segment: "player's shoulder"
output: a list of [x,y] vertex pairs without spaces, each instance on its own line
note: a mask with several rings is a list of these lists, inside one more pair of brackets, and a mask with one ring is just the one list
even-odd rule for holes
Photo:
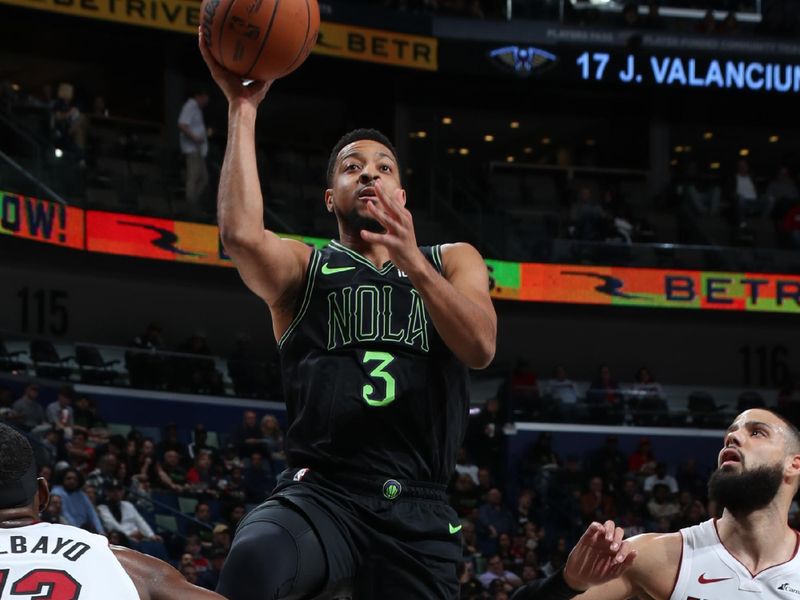
[[484,260],[480,253],[472,244],[465,242],[456,242],[435,246],[438,250],[445,268],[450,268],[464,266],[473,266],[477,264],[484,264]]
[[632,572],[641,571],[649,575],[656,568],[664,568],[678,565],[681,559],[683,544],[682,533],[678,532],[672,533],[647,533],[635,536],[628,540],[637,553],[637,557],[632,567]]

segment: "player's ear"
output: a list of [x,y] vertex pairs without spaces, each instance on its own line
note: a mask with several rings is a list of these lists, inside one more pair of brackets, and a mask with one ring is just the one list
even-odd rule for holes
[[796,452],[793,452],[787,455],[785,463],[785,475],[800,480],[800,453]]
[[37,491],[35,496],[35,500],[37,503],[37,508],[40,513],[44,512],[49,504],[50,496],[49,487],[45,478],[41,477],[37,479]]
[[326,189],[324,201],[325,201],[326,208],[331,214],[333,211],[333,189]]
[[405,189],[401,188],[396,192],[396,197],[400,204],[405,207],[407,199]]

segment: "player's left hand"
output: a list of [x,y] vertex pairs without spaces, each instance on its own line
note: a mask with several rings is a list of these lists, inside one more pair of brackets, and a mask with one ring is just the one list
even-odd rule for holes
[[416,266],[425,260],[417,245],[412,215],[404,206],[403,197],[404,191],[400,189],[396,190],[393,195],[386,192],[380,179],[375,181],[376,201],[367,203],[367,212],[385,229],[385,233],[375,233],[364,230],[360,231],[362,239],[370,243],[380,244],[388,248],[390,259],[399,269],[406,272],[414,272]]

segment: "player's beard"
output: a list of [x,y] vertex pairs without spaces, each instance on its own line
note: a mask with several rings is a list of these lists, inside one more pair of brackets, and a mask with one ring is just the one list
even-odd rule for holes
[[754,511],[765,507],[773,501],[779,491],[783,478],[783,465],[779,463],[771,466],[763,466],[738,473],[732,470],[724,470],[719,468],[712,473],[708,483],[709,497],[716,501],[735,515],[746,515]]
[[357,206],[353,206],[351,210],[347,212],[342,212],[336,211],[343,224],[345,229],[357,235],[363,230],[375,233],[384,233],[385,229],[378,221],[371,217],[360,214]]

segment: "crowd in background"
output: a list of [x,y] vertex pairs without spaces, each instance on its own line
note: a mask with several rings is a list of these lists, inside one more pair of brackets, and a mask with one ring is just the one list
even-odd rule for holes
[[[211,434],[201,423],[188,432],[171,423],[149,438],[133,427],[126,435],[112,433],[89,397],[63,385],[52,403],[42,404],[37,383],[29,384],[21,397],[14,399],[7,389],[0,390],[0,419],[27,433],[33,442],[41,474],[50,484],[53,498],[43,518],[50,522],[66,523],[107,535],[112,543],[129,546],[171,562],[190,580],[213,590],[240,519],[268,495],[285,463],[283,429],[274,415],[245,410],[240,424],[231,431]],[[666,532],[699,523],[719,511],[707,498],[706,483],[714,457],[700,457],[676,464],[667,456],[656,456],[649,438],[642,437],[634,453],[623,453],[616,436],[610,434],[600,446],[581,456],[557,454],[551,433],[541,433],[514,465],[507,462],[505,445],[509,417],[502,397],[490,399],[471,419],[449,488],[449,500],[461,519],[464,559],[461,568],[462,598],[502,600],[522,583],[550,574],[564,564],[569,550],[590,521],[615,520],[629,536],[648,531]],[[548,385],[548,394],[568,401],[573,389],[562,371]],[[512,379],[514,390],[536,387],[535,375],[521,366]],[[613,393],[608,372],[601,372],[593,393],[606,402]],[[798,508],[794,504],[790,518],[798,526]]]

